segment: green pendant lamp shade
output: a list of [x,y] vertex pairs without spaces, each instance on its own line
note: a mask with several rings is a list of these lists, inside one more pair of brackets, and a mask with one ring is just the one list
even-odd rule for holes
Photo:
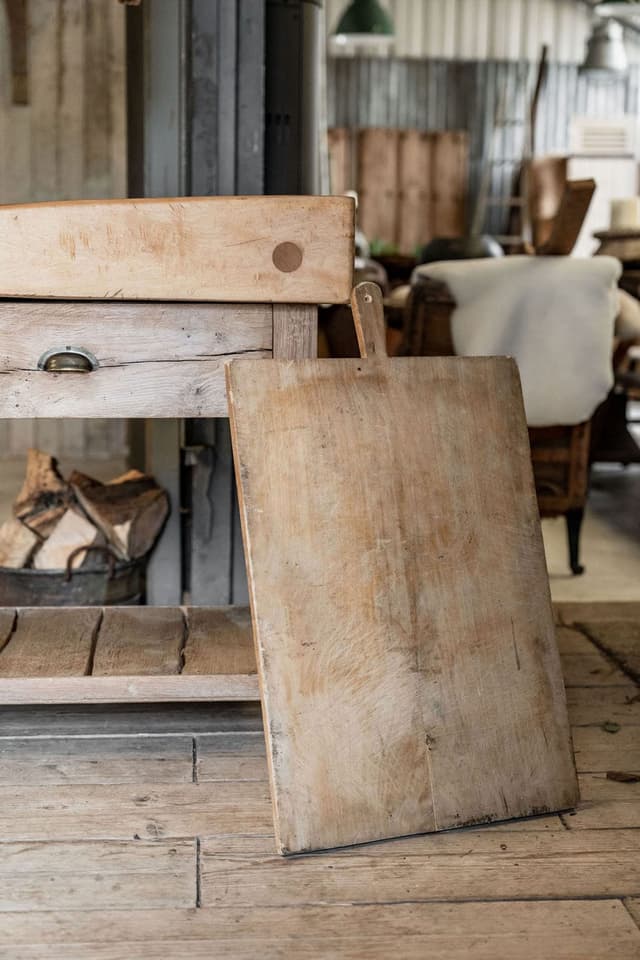
[[335,52],[339,52],[341,46],[345,52],[357,53],[389,53],[394,42],[394,26],[391,16],[378,0],[352,0],[338,21],[332,40],[332,47]]
[[380,4],[377,0],[352,0],[339,21],[335,31],[336,35],[363,34],[378,34],[392,37],[394,33],[393,23],[390,15]]

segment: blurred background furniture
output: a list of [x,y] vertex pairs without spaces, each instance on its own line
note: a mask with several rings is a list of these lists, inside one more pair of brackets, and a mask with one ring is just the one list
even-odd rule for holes
[[[616,344],[613,359],[615,382],[610,394],[594,415],[591,448],[591,461],[602,463],[619,463],[625,466],[632,463],[640,463],[640,448],[629,428],[629,402],[640,397],[640,373],[638,369],[638,345],[637,331],[623,323],[621,334]],[[636,229],[611,229],[595,232],[594,237],[601,243],[596,254],[614,256],[620,260],[623,269],[619,284],[622,291],[635,301],[640,300],[640,227]]]

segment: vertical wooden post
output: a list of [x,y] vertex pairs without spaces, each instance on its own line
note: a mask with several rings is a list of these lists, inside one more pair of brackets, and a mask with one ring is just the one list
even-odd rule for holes
[[318,328],[318,314],[317,307],[312,305],[274,304],[273,311],[273,359],[289,359],[293,360],[317,357]]
[[[192,0],[191,103],[190,157],[191,191],[194,195],[262,195],[264,188],[264,164],[265,6],[263,0]],[[238,521],[229,424],[225,419],[213,421],[186,421],[185,429],[191,467],[187,480],[190,521],[186,554],[188,562],[190,598],[193,605],[221,605],[246,602],[248,596],[241,539]]]

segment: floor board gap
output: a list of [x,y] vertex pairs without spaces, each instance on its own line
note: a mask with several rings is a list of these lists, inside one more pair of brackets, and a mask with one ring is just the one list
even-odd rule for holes
[[196,837],[195,842],[195,850],[196,860],[195,864],[196,870],[196,908],[202,908],[202,875],[201,852],[201,842],[199,837]]

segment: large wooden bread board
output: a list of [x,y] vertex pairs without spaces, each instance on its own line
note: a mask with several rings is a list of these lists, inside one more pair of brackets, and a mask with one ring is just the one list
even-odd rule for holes
[[266,731],[277,841],[283,854],[537,814],[573,806],[578,796],[518,374],[512,360],[496,358],[376,358],[367,360],[235,361],[227,366],[227,384]]

